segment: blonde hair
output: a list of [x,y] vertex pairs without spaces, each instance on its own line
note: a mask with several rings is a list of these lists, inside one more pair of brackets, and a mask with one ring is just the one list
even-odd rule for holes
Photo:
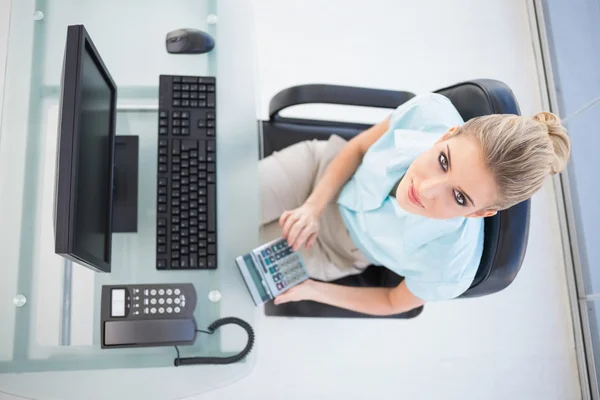
[[498,189],[498,197],[495,203],[490,208],[498,210],[506,209],[531,197],[544,183],[547,176],[557,174],[565,168],[570,154],[570,141],[566,130],[557,116],[549,112],[541,112],[530,118],[515,115],[499,114],[473,118],[465,123],[457,133],[467,135],[475,138],[481,146],[486,166],[494,175]]

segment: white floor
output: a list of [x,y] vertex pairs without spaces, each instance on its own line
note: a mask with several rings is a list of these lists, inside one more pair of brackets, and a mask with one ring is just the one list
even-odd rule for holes
[[[534,198],[528,252],[521,272],[514,283],[501,293],[483,298],[427,305],[421,317],[410,321],[271,319],[263,318],[256,322],[259,339],[256,366],[250,375],[229,387],[196,397],[201,400],[330,398],[335,399],[512,399],[577,400],[580,396],[557,214],[551,182]],[[509,84],[519,100],[523,114],[532,114],[543,109],[526,6],[522,0],[455,1],[431,0],[425,1],[373,0],[368,3],[344,0],[260,0],[255,2],[261,100],[260,117],[266,117],[269,99],[278,91],[290,85],[305,83],[332,83],[424,92],[471,78],[495,78]],[[8,0],[0,0],[0,65],[4,59],[5,18]],[[347,109],[313,108],[297,112],[327,117],[348,115]],[[377,120],[379,113],[353,113],[353,119]]]

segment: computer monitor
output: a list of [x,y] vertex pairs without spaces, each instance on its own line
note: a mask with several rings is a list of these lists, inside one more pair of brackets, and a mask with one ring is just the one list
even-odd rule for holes
[[99,272],[111,272],[111,248],[113,228],[113,209],[115,173],[114,167],[115,153],[115,132],[117,88],[111,76],[83,25],[68,26],[62,73],[56,178],[54,226],[55,230],[55,253]]

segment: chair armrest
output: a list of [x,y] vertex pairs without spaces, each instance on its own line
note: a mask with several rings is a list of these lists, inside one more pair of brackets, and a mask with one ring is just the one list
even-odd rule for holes
[[286,108],[296,105],[314,103],[348,105],[394,109],[416,95],[409,92],[377,89],[323,84],[309,84],[290,87],[281,91],[272,98],[269,105],[269,116],[270,120],[275,120],[279,118],[279,112]]

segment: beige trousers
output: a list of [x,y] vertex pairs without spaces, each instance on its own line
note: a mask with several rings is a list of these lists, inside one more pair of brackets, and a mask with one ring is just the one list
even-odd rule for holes
[[[322,176],[331,160],[340,152],[347,142],[339,136],[333,135],[326,141],[313,140],[297,143],[265,158],[259,162],[262,208],[261,242],[265,243],[281,236],[282,231],[278,221],[281,214],[286,210],[290,210],[301,206],[309,196]],[[349,235],[334,199],[325,209],[320,220],[320,229],[315,243],[308,250],[303,246],[300,251],[306,264],[309,275],[318,280],[329,281],[350,275],[360,273],[370,264],[363,254],[356,248]]]

